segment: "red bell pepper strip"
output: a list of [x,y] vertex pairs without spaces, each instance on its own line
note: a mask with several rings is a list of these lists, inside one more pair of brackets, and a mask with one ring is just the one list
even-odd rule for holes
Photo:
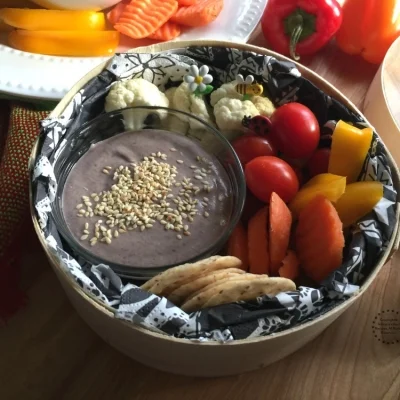
[[336,41],[339,48],[343,51],[349,54],[360,54],[366,61],[377,64],[382,62],[387,51],[396,38],[400,36],[400,0],[347,0],[343,7],[343,22],[336,36]]
[[263,33],[265,37],[272,49],[284,55],[290,55],[293,59],[298,60],[300,56],[313,54],[323,47],[335,34],[341,25],[342,19],[342,13],[340,4],[335,0],[269,0],[261,22]]

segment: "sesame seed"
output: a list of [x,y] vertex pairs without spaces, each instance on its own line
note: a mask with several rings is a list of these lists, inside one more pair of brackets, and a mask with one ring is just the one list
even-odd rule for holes
[[108,175],[109,174],[109,170],[108,170],[104,168],[102,171],[103,173]]
[[84,230],[83,233],[88,235],[90,232],[88,230]]
[[84,241],[85,240],[89,237],[88,236],[86,233],[84,236],[83,234],[80,238],[80,240]]
[[177,150],[174,148],[170,148],[171,153],[172,152],[176,152]]
[[79,209],[83,207],[83,204],[78,204],[76,207],[76,209]]
[[199,156],[197,156],[196,159],[197,161],[201,161],[201,157]]
[[188,231],[186,231],[182,233],[186,236],[190,236],[192,234]]
[[204,217],[208,218],[209,217],[209,213],[208,212],[204,212]]
[[194,178],[198,180],[203,180],[203,177],[200,175],[195,175]]
[[107,237],[105,237],[105,241],[107,244],[111,244],[112,242],[111,238]]
[[224,195],[220,194],[218,197],[218,200],[222,202],[224,199]]
[[178,162],[176,163],[183,164],[183,160],[179,160],[181,159],[175,161]]
[[86,231],[89,227],[89,224],[86,222],[84,226],[84,228]]
[[115,230],[114,232],[114,236],[115,238],[119,237],[119,233],[118,230]]
[[175,237],[177,237],[177,239],[181,240],[182,238],[183,237],[179,234]]
[[193,165],[191,165],[190,168],[196,170],[197,168],[197,166]]

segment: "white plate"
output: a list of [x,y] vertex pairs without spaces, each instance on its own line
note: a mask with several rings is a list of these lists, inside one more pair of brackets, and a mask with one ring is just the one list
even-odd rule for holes
[[[24,97],[58,100],[62,98],[71,87],[83,76],[107,58],[97,57],[80,58],[47,56],[28,53],[12,49],[6,45],[5,36],[0,39],[0,93]],[[224,40],[245,43],[257,26],[266,6],[267,0],[225,0],[225,7],[215,22],[205,27],[190,29],[180,36],[176,41],[203,39]],[[147,40],[136,41],[132,40],[122,41],[118,51],[125,51],[132,48],[153,43]]]

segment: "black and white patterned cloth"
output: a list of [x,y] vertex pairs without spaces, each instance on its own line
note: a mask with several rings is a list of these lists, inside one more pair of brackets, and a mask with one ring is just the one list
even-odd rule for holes
[[84,260],[72,256],[73,252],[60,237],[51,212],[57,189],[57,177],[53,168],[61,150],[72,141],[78,139],[80,127],[103,112],[105,98],[112,84],[118,80],[141,77],[154,83],[162,90],[179,85],[191,65],[209,65],[214,87],[232,81],[238,74],[251,75],[264,86],[264,91],[276,106],[292,101],[303,103],[315,113],[320,124],[328,130],[333,128],[337,120],[341,119],[362,127],[366,126],[365,121],[336,100],[328,96],[303,77],[293,63],[279,61],[271,57],[222,47],[193,47],[182,49],[178,53],[142,54],[117,54],[110,61],[107,68],[82,88],[74,97],[60,116],[42,121],[40,149],[32,175],[34,194],[33,201],[44,237],[49,247],[59,259],[60,264],[81,287],[84,291],[115,310],[115,318],[123,319],[155,331],[186,339],[226,341],[265,336],[318,317],[344,301],[357,291],[379,260],[394,231],[397,192],[393,184],[385,150],[376,133],[359,180],[376,180],[384,183],[384,196],[371,213],[362,219],[353,229],[345,251],[344,264],[323,282],[319,289],[301,286],[294,292],[282,293],[272,298],[265,296],[252,301],[219,306],[188,314],[165,299],[144,291],[132,283],[122,281],[107,265],[90,265]]

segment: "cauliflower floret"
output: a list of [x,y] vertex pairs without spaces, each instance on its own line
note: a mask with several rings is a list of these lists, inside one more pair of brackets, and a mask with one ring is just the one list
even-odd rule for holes
[[[160,91],[156,85],[142,78],[137,78],[118,82],[112,86],[105,100],[105,111],[108,112],[117,110],[128,107],[142,106],[169,107],[169,101],[166,95]],[[136,112],[124,111],[125,126],[129,129],[139,129],[143,128],[143,122],[150,113],[146,111],[140,113]],[[159,116],[162,120],[165,116],[165,113],[159,112]]]
[[169,102],[170,106],[172,106],[173,102],[173,98],[175,94],[177,87],[171,87],[164,92],[164,93],[167,98]]
[[[189,128],[189,123],[185,120],[181,119],[176,115],[171,114],[168,116],[167,125],[169,130],[181,133],[185,133],[186,134]],[[174,105],[174,100],[175,94],[178,88],[176,87],[171,87],[165,91],[165,94],[169,101],[170,107],[176,109],[178,108]]]
[[214,113],[218,127],[225,136],[230,140],[236,136],[242,131],[242,121],[245,116],[253,117],[260,114],[255,105],[249,100],[242,101],[238,99],[227,98],[223,98],[217,102],[214,108]]
[[242,99],[243,95],[237,92],[236,89],[237,82],[235,81],[231,81],[233,82],[226,83],[222,85],[217,89],[211,93],[210,98],[210,103],[214,108],[218,101],[223,98],[240,99]]
[[[189,88],[187,83],[182,83],[176,90],[174,96],[173,95],[172,107],[180,111],[182,111],[195,116],[207,123],[213,126],[215,125],[211,118],[210,113],[204,100],[202,97],[196,96],[190,92]],[[202,125],[196,121],[190,120],[189,127],[191,130],[204,129]],[[188,119],[183,115],[179,118],[183,121],[188,122]]]
[[270,99],[266,97],[256,96],[252,96],[251,100],[261,115],[265,116],[270,117],[275,110],[275,108],[273,104],[270,100]]

